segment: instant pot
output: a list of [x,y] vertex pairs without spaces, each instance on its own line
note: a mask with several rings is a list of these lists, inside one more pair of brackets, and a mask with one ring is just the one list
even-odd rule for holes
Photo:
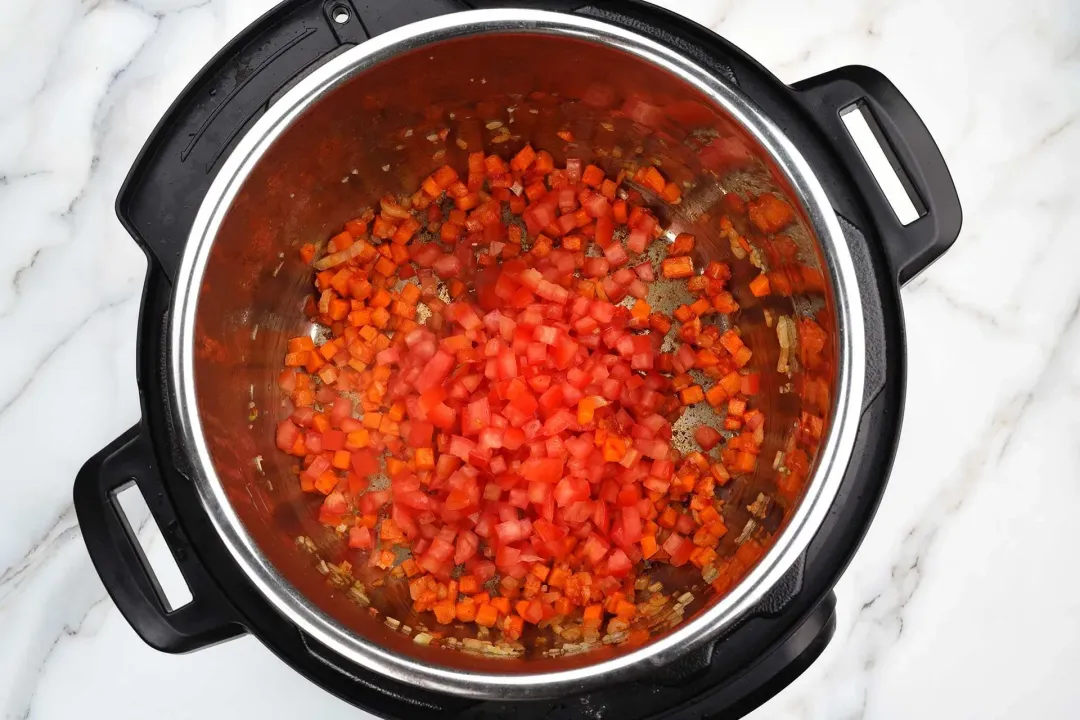
[[[738,49],[703,27],[641,1],[289,0],[268,13],[225,47],[184,90],[149,138],[117,198],[118,216],[149,259],[140,320],[137,365],[143,420],[87,462],[75,480],[75,507],[94,565],[124,617],[149,645],[166,652],[187,652],[248,633],[309,679],[356,706],[385,717],[740,717],[785,687],[818,657],[834,633],[835,584],[865,533],[884,489],[900,431],[906,376],[899,288],[951,247],[961,228],[961,208],[942,155],[915,111],[888,79],[866,67],[845,67],[786,87]],[[529,141],[562,161],[569,156],[658,164],[686,189],[679,205],[656,210],[667,227],[694,233],[706,258],[736,252],[714,220],[723,195],[777,192],[799,211],[790,240],[820,269],[821,285],[789,298],[744,299],[740,325],[753,341],[777,445],[795,430],[802,410],[796,393],[783,393],[773,317],[809,310],[827,317],[834,362],[825,432],[798,502],[775,520],[746,516],[744,532],[768,535],[768,550],[726,594],[687,605],[683,622],[636,648],[606,648],[570,657],[497,659],[421,645],[399,627],[365,611],[340,563],[340,544],[319,524],[273,444],[281,397],[275,381],[287,339],[309,329],[299,305],[311,288],[311,268],[300,261],[297,248],[325,237],[384,193],[410,192],[441,163],[463,165],[468,149],[510,154]],[[142,492],[192,593],[190,604],[169,607],[115,498],[134,482]],[[863,113],[919,212],[912,223],[901,223],[841,120],[850,110]],[[734,509],[752,502],[750,486],[732,485],[724,499]]]

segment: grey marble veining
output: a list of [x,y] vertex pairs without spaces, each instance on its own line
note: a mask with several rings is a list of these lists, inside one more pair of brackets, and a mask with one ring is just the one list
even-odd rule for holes
[[[953,250],[902,292],[908,326],[909,380],[905,424],[890,487],[864,544],[839,585],[839,627],[831,646],[803,677],[752,715],[753,720],[817,720],[941,718],[1080,718],[1080,589],[1073,568],[1080,536],[1080,259],[1080,170],[1080,4],[1069,0],[804,0],[666,0],[662,4],[726,35],[789,83],[846,64],[870,64],[890,77],[918,109],[946,154],[964,205],[965,229]],[[138,640],[106,596],[85,552],[71,506],[71,482],[83,461],[138,419],[134,364],[136,321],[145,260],[114,218],[112,204],[121,181],[150,129],[194,72],[230,37],[272,5],[271,0],[6,0],[0,4],[0,384],[0,451],[7,460],[0,512],[0,718],[293,717],[353,718],[358,712],[303,680],[250,638],[178,658],[155,653]]]

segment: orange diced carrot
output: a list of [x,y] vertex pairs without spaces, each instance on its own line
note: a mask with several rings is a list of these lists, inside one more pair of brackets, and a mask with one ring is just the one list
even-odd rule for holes
[[658,551],[658,546],[656,538],[654,535],[646,535],[641,538],[640,543],[642,550],[642,554],[645,559],[651,558]]
[[688,406],[701,402],[705,399],[705,395],[702,389],[699,385],[692,385],[678,392],[683,405]]
[[760,274],[749,283],[749,288],[752,294],[756,297],[762,297],[770,294],[771,291],[769,279],[765,273]]
[[691,277],[694,273],[693,260],[687,256],[665,258],[661,264],[661,272],[664,277],[670,279],[679,279]]
[[478,609],[476,613],[475,622],[479,625],[486,627],[494,627],[498,619],[498,611],[494,606],[489,603],[483,603]]

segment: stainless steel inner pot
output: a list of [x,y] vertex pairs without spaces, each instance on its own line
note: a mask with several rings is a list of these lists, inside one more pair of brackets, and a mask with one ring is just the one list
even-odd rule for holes
[[[544,12],[487,10],[453,14],[401,28],[351,49],[320,67],[283,95],[249,131],[224,164],[197,216],[176,283],[171,324],[172,406],[204,507],[242,571],[284,616],[319,642],[359,665],[432,690],[483,698],[551,697],[605,683],[668,661],[718,634],[754,606],[804,550],[833,500],[851,452],[864,377],[863,322],[854,271],[837,219],[812,169],[782,132],[733,85],[666,47],[600,21]],[[274,448],[274,427],[282,412],[277,383],[287,338],[312,331],[300,308],[312,285],[311,269],[298,260],[298,246],[324,240],[384,193],[412,192],[432,169],[447,162],[463,168],[467,152],[479,148],[509,156],[527,141],[554,154],[557,163],[573,155],[611,167],[652,161],[686,188],[680,206],[655,205],[672,230],[696,232],[700,258],[731,259],[730,243],[718,231],[716,204],[724,192],[777,191],[800,211],[799,227],[789,230],[805,262],[819,266],[825,277],[824,292],[758,301],[745,290],[755,271],[747,262],[733,262],[741,326],[755,351],[752,367],[762,370],[768,435],[759,471],[730,486],[727,549],[733,550],[756,494],[776,490],[772,458],[792,434],[801,412],[798,395],[781,389],[799,377],[776,372],[779,343],[765,316],[820,311],[829,318],[834,371],[826,430],[802,497],[768,533],[769,550],[735,587],[719,599],[700,592],[679,625],[635,649],[610,646],[574,656],[498,659],[421,645],[370,613],[335,568],[344,548],[333,532],[320,526],[285,457]],[[736,167],[703,167],[701,146],[718,138],[744,149],[747,160]],[[662,116],[629,118],[628,107],[664,106]],[[576,141],[567,143],[555,134],[569,127]]]

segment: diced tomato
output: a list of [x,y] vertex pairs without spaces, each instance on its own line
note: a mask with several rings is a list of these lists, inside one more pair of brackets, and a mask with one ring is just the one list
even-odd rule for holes
[[520,560],[521,552],[516,548],[507,546],[503,546],[498,549],[495,558],[495,564],[498,568],[505,569],[517,564]]
[[472,558],[476,553],[479,546],[479,539],[476,534],[470,531],[464,531],[458,535],[455,548],[453,560],[455,565],[459,565],[463,564]]
[[641,517],[636,507],[623,507],[621,513],[621,518],[624,536],[626,543],[636,543],[642,538],[642,524]]
[[722,437],[718,431],[708,426],[701,426],[695,432],[694,437],[703,450],[709,451],[719,443]]
[[580,502],[588,499],[589,495],[589,489],[588,482],[581,478],[569,477],[565,477],[556,484],[553,495],[556,503],[559,507],[564,507],[573,503]]
[[370,550],[373,546],[373,541],[370,530],[365,526],[350,528],[348,544],[350,548],[364,550]]
[[563,461],[557,458],[527,459],[522,465],[520,471],[521,476],[531,482],[557,483],[563,475]]
[[629,258],[626,248],[621,243],[613,242],[604,249],[604,256],[613,267],[618,267],[628,262]]
[[290,419],[286,419],[279,422],[276,435],[276,443],[279,449],[286,452],[291,452],[299,435],[299,430]]
[[631,570],[632,564],[629,558],[622,549],[617,548],[610,553],[605,566],[606,573],[614,577],[625,577]]
[[598,566],[599,564],[607,554],[610,547],[609,543],[598,535],[594,533],[589,535],[583,548],[583,553],[587,561],[594,567]]
[[[525,144],[511,159],[472,151],[466,167],[439,166],[408,196],[387,196],[332,235],[321,258],[314,242],[299,250],[302,261],[315,269],[313,292],[302,312],[320,331],[290,338],[277,384],[287,408],[274,429],[275,445],[296,465],[300,491],[317,495],[318,521],[346,534],[349,548],[366,553],[367,569],[407,577],[412,609],[423,622],[478,624],[497,641],[529,642],[524,626],[559,617],[560,625],[601,628],[606,618],[635,619],[635,589],[647,580],[643,560],[716,572],[715,592],[726,592],[766,549],[757,536],[731,552],[716,490],[767,472],[766,417],[756,402],[762,391],[759,361],[736,324],[739,297],[822,293],[821,271],[800,266],[793,240],[778,233],[796,220],[794,208],[779,195],[722,196],[715,224],[737,255],[761,252],[771,268],[767,274],[705,258],[694,236],[663,225],[643,198],[680,203],[684,179],[647,164],[606,177],[604,169],[571,156],[560,169],[551,153]],[[804,488],[828,421],[833,354],[826,317],[797,319],[798,376],[793,392],[804,406],[774,483],[783,508],[791,507]],[[668,114],[685,124],[703,123],[711,116],[698,106],[628,97],[620,111],[637,124],[662,132]],[[699,449],[674,449],[672,427],[691,404],[699,411],[724,413],[693,428]],[[722,169],[741,167],[745,149],[723,136],[700,149],[701,162]],[[682,283],[689,299],[670,315],[659,310],[668,287],[657,285],[657,268],[666,282]],[[655,239],[677,234],[657,266],[643,256]],[[588,105],[619,109],[607,86],[586,92]],[[574,153],[574,132],[564,127],[556,133]],[[633,629],[631,643],[645,642],[649,630]],[[749,276],[756,279],[738,289],[728,285]],[[396,570],[402,549],[410,553]]]
[[379,462],[373,450],[369,449],[361,449],[351,453],[351,466],[353,471],[358,475],[362,477],[366,477],[376,473],[379,469]]

